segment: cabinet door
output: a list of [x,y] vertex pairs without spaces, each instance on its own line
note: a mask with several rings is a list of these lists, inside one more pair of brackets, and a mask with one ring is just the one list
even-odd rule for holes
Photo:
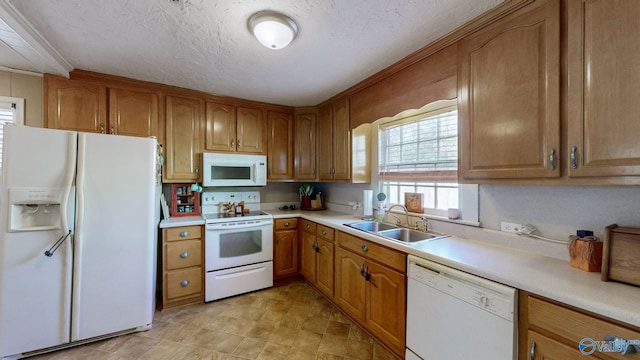
[[236,119],[235,106],[210,102],[206,102],[206,129],[205,148],[206,150],[230,152],[235,151],[236,139]]
[[295,171],[295,180],[307,180],[312,181],[316,179],[316,135],[317,113],[302,113],[296,115],[295,130],[295,161],[294,165]]
[[317,129],[318,141],[317,150],[318,148],[317,168],[319,180],[332,180],[333,170],[333,139],[332,108],[329,104],[329,106],[320,107],[318,115],[318,124]]
[[107,129],[107,102],[106,87],[98,85],[51,76],[45,74],[44,83],[46,106],[45,115],[45,127],[56,129],[78,131],[100,133],[106,133]]
[[335,257],[335,264],[336,268],[335,279],[335,301],[338,306],[352,317],[363,323],[365,319],[365,304],[366,282],[361,273],[365,260],[364,258],[345,250],[337,246]]
[[301,258],[301,274],[309,281],[315,285],[316,279],[316,255],[315,244],[316,238],[315,234],[311,234],[305,231],[301,231],[300,234]]
[[349,100],[347,98],[338,102],[333,105],[333,180],[350,180],[351,156],[351,142],[349,114]]
[[157,93],[136,91],[112,88],[109,91],[109,127],[108,132],[112,134],[143,137],[158,136],[159,108],[159,97]]
[[297,273],[297,260],[298,256],[297,245],[297,231],[295,230],[284,230],[275,232],[274,241],[274,277],[278,277],[295,274]]
[[334,244],[321,238],[317,237],[318,250],[316,256],[316,287],[331,299],[334,295]]
[[203,105],[202,101],[198,99],[173,96],[166,96],[166,153],[164,178],[165,182],[193,182],[198,181],[200,168],[200,154],[202,150],[201,136]]
[[267,120],[268,138],[267,146],[268,150],[267,158],[268,164],[268,180],[293,180],[293,118],[292,114],[275,112],[269,112]]
[[570,0],[568,4],[568,125],[568,171],[570,177],[640,175],[640,148],[637,141],[640,128],[640,49],[640,6],[636,0]]
[[[527,343],[529,347],[526,351],[527,359],[538,360],[585,360],[585,355],[580,352],[577,346],[573,348],[533,331],[528,330],[527,335]],[[534,357],[529,356],[533,353]]]
[[459,173],[462,179],[525,178],[559,177],[560,121],[559,67],[560,63],[560,22],[559,1],[549,1],[531,5],[469,36],[461,41],[459,48],[459,114],[460,164]]
[[265,152],[264,145],[264,120],[262,110],[258,109],[237,107],[236,148],[238,152],[257,153],[261,154]]
[[404,353],[405,345],[406,301],[406,277],[402,274],[372,262],[368,262],[368,271],[370,275],[370,280],[367,286],[366,299],[366,322],[370,331],[386,344],[391,347],[399,354]]

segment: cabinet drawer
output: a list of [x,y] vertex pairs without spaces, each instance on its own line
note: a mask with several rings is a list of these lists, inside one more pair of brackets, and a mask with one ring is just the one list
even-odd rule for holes
[[296,218],[291,218],[289,219],[276,219],[275,222],[275,227],[274,225],[275,230],[285,230],[296,229],[297,227],[298,219]]
[[166,270],[170,270],[202,265],[202,243],[200,239],[196,240],[187,240],[171,242],[165,244],[166,248]]
[[195,226],[189,226],[170,228],[166,228],[166,236],[165,240],[168,241],[182,240],[202,238],[202,226],[197,225]]
[[[604,341],[606,336],[614,336],[629,340],[635,340],[640,339],[640,331],[636,331],[581,312],[570,309],[533,297],[529,296],[527,301],[529,328],[539,328],[557,335],[556,339],[562,338],[566,340],[577,348],[580,341],[584,338],[590,338],[596,341]],[[601,353],[596,350],[598,357],[608,359],[625,359],[620,353]]]
[[165,275],[165,284],[167,291],[166,295],[168,300],[172,300],[202,293],[202,276],[203,269],[201,267],[179,270],[167,272]]
[[312,234],[315,234],[316,232],[316,223],[306,220],[302,219],[301,222],[301,227],[303,230]]
[[337,239],[339,245],[344,248],[356,253],[369,259],[374,260],[384,265],[399,271],[404,274],[406,271],[406,254],[387,248],[383,246],[342,232],[338,232]]
[[317,225],[317,229],[316,232],[317,236],[326,240],[329,241],[333,242],[334,240],[334,229],[321,225]]

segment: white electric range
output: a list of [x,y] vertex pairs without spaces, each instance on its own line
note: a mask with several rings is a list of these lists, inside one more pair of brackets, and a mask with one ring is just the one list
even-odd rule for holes
[[[205,301],[211,301],[265,288],[273,286],[273,216],[260,211],[260,193],[256,191],[244,192],[202,192],[202,215],[205,220]],[[231,206],[233,210],[238,209],[238,213],[230,214],[223,210],[223,204],[239,204],[244,201],[244,212],[237,206]]]

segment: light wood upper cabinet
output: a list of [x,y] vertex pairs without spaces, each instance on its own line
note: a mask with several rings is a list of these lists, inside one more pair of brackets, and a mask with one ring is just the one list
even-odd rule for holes
[[566,157],[569,177],[583,177],[640,175],[640,147],[637,142],[640,132],[640,50],[640,4],[635,0],[568,0],[568,57],[568,104],[568,153]]
[[560,56],[560,9],[558,1],[552,0],[534,3],[478,31],[462,40],[459,45],[459,92],[458,96],[460,125],[459,129],[460,149],[459,175],[461,179],[547,178],[560,176],[560,80],[559,76]]
[[265,142],[264,121],[263,110],[254,108],[237,107],[237,138],[236,151],[250,153],[265,153]]
[[204,146],[201,134],[203,129],[203,111],[204,105],[202,99],[170,95],[166,96],[166,143],[165,164],[163,182],[194,182],[199,180],[201,163],[201,153]]
[[44,79],[44,88],[46,105],[44,126],[48,128],[98,133],[107,131],[107,90],[105,86],[66,79],[45,74]]
[[233,105],[207,101],[205,106],[206,120],[205,150],[211,151],[230,152],[241,152],[258,154],[262,154],[266,152],[265,120],[261,109],[254,108],[238,107]]
[[317,129],[316,131],[317,119],[317,112],[304,112],[296,114],[295,127],[295,158],[294,162],[295,174],[295,180],[315,181],[317,177],[316,164]]
[[349,115],[349,99],[345,98],[330,105],[324,106],[319,109],[318,128],[318,170],[319,180],[324,181],[346,181],[350,180],[351,158],[351,141]]
[[273,112],[268,112],[267,117],[268,142],[267,143],[268,180],[293,180],[294,176],[293,153],[293,115],[289,113]]
[[87,132],[102,133],[143,137],[158,136],[160,96],[158,92],[110,87],[98,83],[70,80],[53,76],[45,74],[44,88],[46,96],[45,126],[49,128]]
[[117,135],[140,136],[142,137],[157,136],[158,132],[159,114],[159,98],[158,93],[137,91],[114,88],[109,88],[109,128],[108,132]]
[[206,130],[205,149],[213,151],[235,151],[236,133],[236,115],[235,106],[211,102],[206,102]]

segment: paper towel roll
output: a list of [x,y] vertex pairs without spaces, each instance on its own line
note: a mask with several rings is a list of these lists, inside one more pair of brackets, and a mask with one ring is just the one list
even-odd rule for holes
[[362,200],[363,208],[363,218],[366,219],[373,219],[373,210],[372,206],[373,196],[372,190],[364,190],[363,193],[363,202]]

